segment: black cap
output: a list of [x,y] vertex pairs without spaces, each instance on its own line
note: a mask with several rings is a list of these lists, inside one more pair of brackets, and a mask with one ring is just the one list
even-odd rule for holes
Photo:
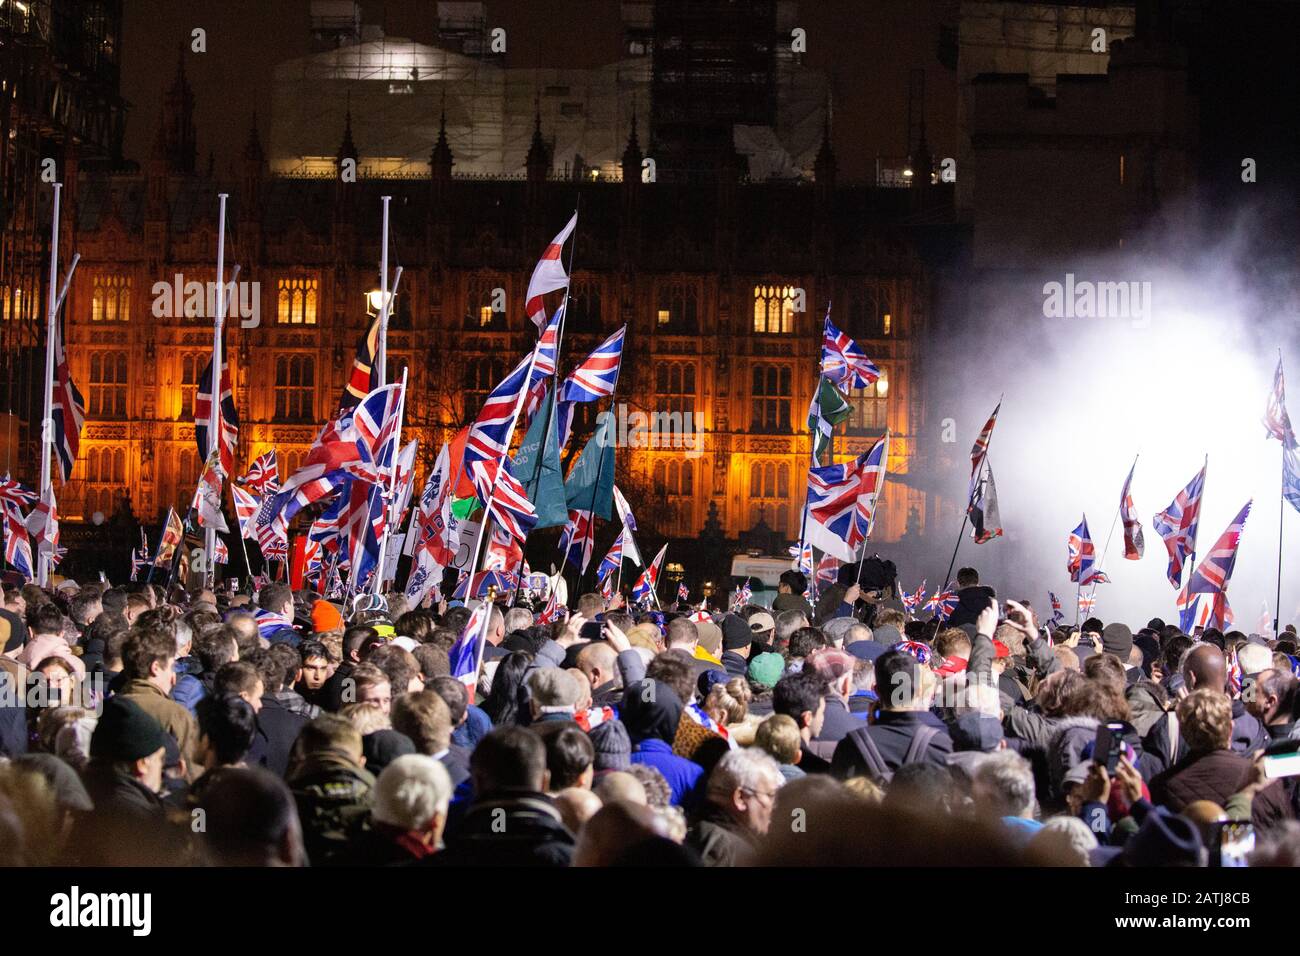
[[734,650],[751,645],[754,639],[754,634],[750,629],[746,621],[738,615],[729,613],[723,619],[721,623],[723,634],[723,650]]
[[147,757],[167,747],[168,735],[157,721],[132,701],[116,695],[107,701],[91,738],[90,757],[117,761],[132,761]]

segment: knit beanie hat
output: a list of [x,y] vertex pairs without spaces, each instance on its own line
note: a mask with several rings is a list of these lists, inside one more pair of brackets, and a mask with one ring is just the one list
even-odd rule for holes
[[749,664],[748,673],[751,680],[760,685],[771,688],[780,680],[784,670],[785,662],[780,654],[772,652],[758,654]]
[[343,619],[339,610],[331,603],[322,599],[318,599],[313,603],[311,611],[311,621],[313,632],[318,634],[336,630],[343,628]]
[[133,702],[116,695],[106,701],[91,740],[90,757],[125,762],[145,758],[166,747],[168,736],[158,721]]
[[632,745],[625,726],[619,719],[605,720],[590,729],[589,736],[595,751],[593,768],[596,772],[610,770],[627,770],[631,765]]
[[738,615],[729,613],[722,619],[723,646],[724,650],[736,650],[751,645],[754,640],[754,635],[745,620]]
[[1134,639],[1130,628],[1125,624],[1116,622],[1106,625],[1102,631],[1102,642],[1104,652],[1115,656],[1123,663],[1127,664]]

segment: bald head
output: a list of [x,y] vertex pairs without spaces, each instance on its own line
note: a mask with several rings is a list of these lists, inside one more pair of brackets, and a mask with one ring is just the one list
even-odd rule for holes
[[593,688],[598,688],[608,682],[617,678],[617,653],[605,642],[593,642],[584,647],[577,655],[577,667],[587,678]]
[[650,808],[623,801],[605,806],[590,818],[582,828],[575,847],[573,865],[582,867],[611,865],[626,851],[654,837],[667,837],[667,828]]
[[1223,693],[1226,685],[1226,665],[1223,652],[1212,644],[1202,644],[1191,648],[1184,662],[1182,673],[1189,690],[1208,689]]
[[602,800],[590,790],[575,787],[562,790],[553,796],[553,803],[567,829],[576,834],[580,832],[584,824],[602,808]]
[[592,789],[605,805],[620,801],[624,801],[643,806],[648,804],[647,793],[641,781],[631,773],[618,771],[601,775]]

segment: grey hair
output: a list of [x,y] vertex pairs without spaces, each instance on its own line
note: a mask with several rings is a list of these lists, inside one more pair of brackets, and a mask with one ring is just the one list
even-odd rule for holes
[[730,793],[736,789],[754,791],[764,782],[779,787],[784,779],[775,760],[765,752],[755,747],[727,751],[719,761],[709,777],[708,790],[715,793]]
[[1266,647],[1259,644],[1248,643],[1237,649],[1237,660],[1243,674],[1248,675],[1257,674],[1272,667],[1272,652]]
[[177,617],[173,622],[178,654],[186,647],[192,644],[193,636],[193,631],[191,625],[182,617]]
[[371,812],[374,820],[408,830],[425,828],[434,816],[446,817],[452,791],[451,779],[445,767],[435,758],[421,754],[406,754],[396,758],[388,764],[380,774],[374,787]]
[[1061,815],[1050,818],[1044,822],[1043,827],[1030,839],[1029,848],[1033,851],[1039,851],[1051,857],[1051,863],[1070,864],[1086,867],[1090,865],[1090,851],[1098,847],[1097,838],[1084,821],[1077,817]]
[[775,619],[775,636],[778,641],[785,642],[800,628],[808,626],[810,622],[802,611],[794,610],[787,610],[779,613]]
[[533,670],[527,679],[533,702],[544,712],[572,711],[576,705],[581,694],[581,689],[571,674],[560,668],[549,667]]
[[1002,750],[990,754],[977,765],[974,777],[995,792],[1009,815],[1021,815],[1031,812],[1035,806],[1035,785],[1032,767],[1027,760],[1014,751]]
[[504,625],[505,633],[509,634],[515,631],[524,630],[532,626],[534,620],[532,612],[522,607],[512,607],[504,614]]

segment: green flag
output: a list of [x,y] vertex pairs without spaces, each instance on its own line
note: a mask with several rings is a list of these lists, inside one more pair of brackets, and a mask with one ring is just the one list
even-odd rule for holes
[[467,520],[474,513],[481,510],[481,506],[476,496],[472,495],[464,498],[453,498],[451,508],[452,513],[455,518],[461,521]]
[[[514,459],[513,473],[526,490],[538,516],[537,528],[561,526],[567,522],[567,503],[558,443],[558,423],[551,409],[549,392],[534,417]],[[540,454],[544,431],[548,432],[545,451]]]
[[573,467],[565,484],[568,509],[593,511],[593,515],[607,519],[611,519],[615,468],[615,451],[612,437],[609,436],[610,413],[602,413],[595,435],[587,443]]
[[829,379],[822,377],[809,409],[808,428],[813,433],[814,445],[814,456],[819,459],[822,453],[829,443],[835,426],[848,418],[852,410],[850,404]]

